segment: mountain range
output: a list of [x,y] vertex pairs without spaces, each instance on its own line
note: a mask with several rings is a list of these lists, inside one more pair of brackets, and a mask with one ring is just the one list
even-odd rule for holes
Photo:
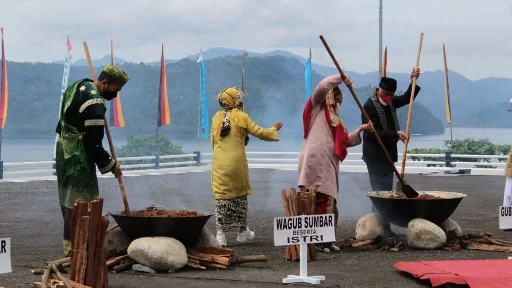
[[[506,78],[489,78],[473,81],[454,71],[449,71],[450,98],[452,115],[452,125],[456,127],[499,128],[507,128],[507,119],[512,115],[507,111],[511,104],[507,104],[512,96],[512,79]],[[436,117],[445,121],[444,74],[442,70],[422,72],[417,84],[422,88],[417,101],[425,105]],[[287,51],[279,50],[262,53],[219,47],[214,47],[203,52],[203,59],[210,60],[225,57],[235,57],[247,52],[247,57],[261,57],[278,56],[296,59],[304,64],[306,59]],[[377,85],[378,72],[362,73],[351,71],[346,71],[353,81],[356,87],[361,87]],[[405,91],[409,82],[409,74],[388,72],[388,76],[397,79],[400,90]],[[312,68],[321,76],[336,74],[337,70],[333,67],[324,66],[313,63]],[[107,55],[93,62],[95,66],[102,66],[110,63],[110,57]],[[87,62],[83,59],[79,59],[72,64],[78,66],[86,66]],[[194,61],[198,59],[199,53],[187,56],[186,58]],[[152,66],[160,66],[160,61],[145,63]],[[115,62],[121,64],[128,63],[124,59],[117,58]],[[166,59],[166,64],[175,63],[180,60]]]
[[[276,120],[282,120],[286,127],[282,131],[282,135],[303,135],[302,115],[306,99],[304,73],[304,63],[298,59],[284,56],[263,56],[261,57],[247,57],[245,65],[245,107],[251,118],[261,126],[268,127]],[[56,128],[63,68],[62,64],[8,62],[9,80],[9,112],[4,132],[7,137],[52,137]],[[122,90],[120,95],[126,127],[121,129],[111,129],[114,135],[133,133],[140,135],[154,135],[158,103],[160,67],[143,63],[125,63],[120,65],[130,76],[130,80]],[[159,131],[173,136],[182,135],[197,136],[200,101],[199,65],[195,59],[185,58],[166,65],[167,81],[171,115],[171,124],[160,128]],[[216,98],[219,91],[230,86],[240,86],[242,57],[238,55],[213,58],[205,61],[207,79],[209,120],[220,108]],[[435,134],[442,134],[444,130],[442,122],[420,103],[416,103],[411,133],[428,135]],[[348,129],[352,130],[361,124],[361,113],[350,97],[346,96],[340,113]],[[75,65],[71,67],[69,85],[76,80],[89,77],[89,69],[85,66]],[[363,86],[355,89],[362,101],[366,100],[373,90],[372,86]],[[400,126],[405,127],[407,109],[399,109]],[[324,77],[314,71],[311,78],[314,86]],[[98,76],[102,65],[97,64],[94,69]],[[107,112],[111,111],[110,103],[107,103]],[[343,87],[344,95],[349,95],[348,91]]]

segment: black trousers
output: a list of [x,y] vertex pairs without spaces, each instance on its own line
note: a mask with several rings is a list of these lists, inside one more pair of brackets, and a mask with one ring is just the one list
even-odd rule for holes
[[64,221],[64,225],[63,238],[65,240],[71,240],[71,233],[72,215],[73,209],[68,208],[62,205],[59,206],[61,206],[61,210]]
[[[368,162],[366,163],[369,175],[372,191],[393,191],[394,172],[391,166],[387,163],[382,163]],[[383,216],[384,228],[390,228],[389,223]],[[378,211],[372,203],[372,213],[378,213]]]

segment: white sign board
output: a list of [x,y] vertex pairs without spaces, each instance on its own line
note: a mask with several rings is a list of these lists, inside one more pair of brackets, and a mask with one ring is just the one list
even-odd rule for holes
[[499,212],[499,229],[512,229],[512,206],[500,206],[499,209],[498,214]]
[[0,274],[6,273],[10,273],[12,272],[11,261],[11,247],[10,238],[0,238]]
[[274,242],[275,246],[282,246],[299,244],[304,243],[316,243],[335,242],[335,236],[334,228],[335,221],[334,214],[322,214],[318,215],[306,215],[286,217],[280,217],[274,218]]

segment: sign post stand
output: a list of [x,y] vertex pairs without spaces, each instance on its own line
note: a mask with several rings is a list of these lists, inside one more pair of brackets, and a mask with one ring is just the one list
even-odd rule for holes
[[301,283],[316,284],[320,284],[320,282],[325,280],[325,276],[307,276],[308,271],[307,266],[307,244],[304,243],[299,244],[300,248],[300,276],[292,275],[288,275],[287,278],[283,278],[282,282],[287,284],[294,283]]
[[320,284],[320,282],[325,280],[325,276],[308,276],[308,244],[319,243],[326,243],[335,241],[334,224],[334,214],[322,214],[318,215],[307,215],[283,217],[274,218],[274,242],[275,246],[300,245],[299,255],[300,261],[300,275],[287,275],[287,277],[282,279],[282,283],[290,284],[291,283],[297,283]]

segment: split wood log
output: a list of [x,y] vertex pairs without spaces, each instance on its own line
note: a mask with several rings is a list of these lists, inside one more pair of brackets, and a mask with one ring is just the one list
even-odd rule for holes
[[109,220],[107,215],[103,215],[101,219],[100,231],[99,231],[97,240],[99,244],[99,246],[96,252],[97,257],[96,260],[97,273],[95,285],[91,285],[96,288],[102,288],[108,286],[108,272],[106,264],[106,252],[104,248],[105,239],[106,231],[109,225]]
[[43,287],[47,287],[48,282],[51,270],[51,264],[48,264],[42,276],[42,279],[41,283],[45,286]]
[[251,255],[249,256],[243,256],[230,258],[230,265],[235,264],[239,264],[251,262],[266,262],[268,261],[266,256],[264,255]]
[[459,244],[446,244],[443,246],[443,250],[456,251],[460,251],[462,250],[462,246]]
[[483,239],[484,239],[488,242],[495,245],[508,246],[512,246],[512,242],[510,242],[498,239],[493,239],[489,237],[483,237]]
[[108,228],[106,232],[109,232],[119,227],[118,224],[115,224],[109,227]]
[[53,288],[68,288],[63,282],[59,280],[51,279],[50,282],[50,287]]
[[[285,189],[283,189],[282,192],[282,199],[285,212],[286,217],[294,216],[292,214],[292,210],[290,202],[289,197]],[[286,252],[285,259],[294,261],[298,258],[297,253],[298,252],[295,247],[295,245],[290,245],[286,247]]]
[[[300,199],[295,188],[291,188],[290,191],[290,201],[292,202],[293,212],[292,216],[297,216],[301,215],[300,203]],[[293,248],[296,252],[296,257],[294,261],[299,260],[300,258],[300,246],[298,245],[293,245],[294,248]]]
[[73,257],[76,253],[77,262],[75,272],[75,279],[70,279],[80,283],[84,283],[86,275],[87,267],[87,261],[88,259],[87,254],[87,249],[88,241],[90,216],[82,216],[79,226],[79,234],[78,241],[77,250],[73,251]]
[[31,270],[31,272],[33,275],[37,275],[39,276],[44,274],[45,269],[35,269]]
[[230,266],[244,263],[253,262],[267,262],[267,257],[263,255],[235,256],[233,250],[228,248],[204,247],[198,248],[191,248],[187,250],[188,261],[186,265],[192,268],[203,270],[206,270],[207,268],[214,269],[226,269]]
[[114,257],[121,256],[127,254],[127,250],[129,246],[130,245],[127,245],[120,248],[109,250],[107,252],[107,256],[106,254],[107,259],[113,258]]
[[375,244],[369,244],[371,245],[367,245],[354,247],[353,248],[358,251],[364,251],[380,249],[382,246],[383,245]]
[[51,261],[46,262],[46,266],[48,264],[54,264],[59,265],[70,262],[71,261],[71,257],[66,257],[64,258],[63,258]]
[[[314,190],[315,189],[310,189],[310,192],[309,192],[303,188],[304,189],[301,189],[300,197],[301,205],[301,215],[314,215],[315,213],[315,208],[316,206],[314,202],[312,202],[313,197],[312,194]],[[308,261],[311,261],[316,259],[316,250],[314,244],[308,244],[308,254],[307,252],[308,257]]]
[[358,247],[370,245],[374,244],[375,241],[372,239],[368,239],[370,240],[367,240],[355,242],[354,242],[350,245],[355,248],[356,247]]
[[72,242],[71,257],[71,261],[70,280],[76,280],[77,271],[79,259],[78,254],[80,242],[80,236],[81,230],[84,230],[80,226],[81,217],[88,215],[88,203],[79,200],[75,201],[72,215],[71,244]]
[[227,269],[227,266],[215,263],[204,261],[200,261],[200,265],[204,266],[211,269],[223,269],[221,270]]
[[87,228],[89,232],[88,235],[87,255],[86,276],[85,280],[83,283],[90,286],[94,283],[97,275],[96,258],[96,251],[98,247],[99,243],[97,241],[99,231],[100,232],[98,228],[101,224],[102,204],[103,200],[94,200],[89,203],[90,208],[89,217],[89,224]]
[[57,276],[57,278],[61,281],[62,281],[66,288],[71,288],[72,286],[72,284],[68,282],[69,280],[63,277],[59,270],[58,271],[57,265],[53,264],[51,264],[51,266],[53,271]]
[[134,261],[130,259],[128,262],[121,264],[118,265],[113,267],[113,273],[120,273],[125,271],[130,270],[135,263]]
[[467,234],[455,237],[455,239],[463,240],[480,239],[484,237],[492,237],[492,233],[484,233],[476,234],[470,233],[468,234]]
[[115,266],[124,261],[128,259],[128,255],[124,255],[116,257],[107,260],[106,264],[107,268],[109,268]]
[[466,249],[473,250],[493,251],[498,252],[512,252],[512,247],[503,246],[499,245],[494,245],[475,243],[469,243],[466,248]]
[[229,257],[234,255],[234,250],[229,248],[211,247],[201,247],[197,248],[189,249],[192,251],[199,252],[197,253],[212,254],[218,256],[227,256]]
[[228,266],[230,263],[230,259],[227,257],[218,256],[216,255],[199,253],[192,250],[187,251],[187,256],[190,258],[195,259],[200,261],[200,263],[202,262],[209,263],[207,262],[219,264],[224,266]]
[[512,244],[512,242],[498,239],[494,239],[494,241],[495,241],[502,244],[502,245],[511,246]]
[[65,285],[60,283],[62,283],[63,282],[56,280],[50,280],[47,285],[42,284],[44,283],[38,282],[33,282],[33,287],[36,288],[48,288],[46,287],[55,288],[65,288]]
[[191,262],[190,258],[186,265],[193,268],[202,270],[206,270],[206,267],[203,266],[198,263],[196,263],[192,261]]

